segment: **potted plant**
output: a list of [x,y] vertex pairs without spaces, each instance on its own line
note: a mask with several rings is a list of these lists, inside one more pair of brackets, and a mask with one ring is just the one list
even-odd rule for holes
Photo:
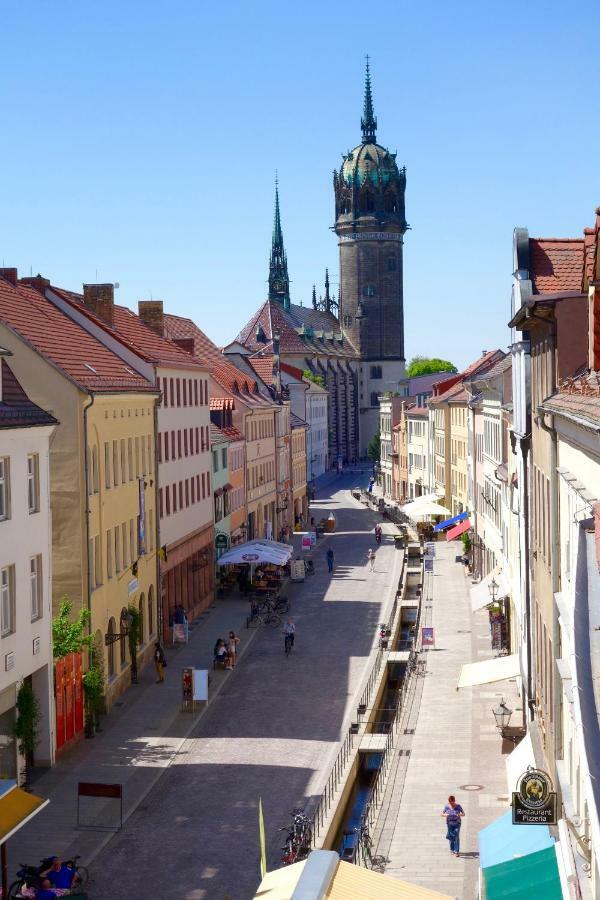
[[129,628],[128,633],[128,640],[131,663],[131,682],[134,684],[138,683],[137,652],[137,648],[139,644],[140,628],[140,614],[137,606],[131,603],[128,607]]
[[17,694],[16,708],[17,712],[17,718],[13,727],[13,733],[17,741],[19,754],[24,758],[23,783],[27,785],[29,768],[33,765],[34,750],[39,742],[38,733],[40,714],[39,702],[29,681],[25,680],[21,685]]

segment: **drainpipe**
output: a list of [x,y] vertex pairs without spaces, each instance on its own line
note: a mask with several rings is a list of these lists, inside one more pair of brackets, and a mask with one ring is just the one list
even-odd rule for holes
[[159,433],[158,428],[158,406],[161,401],[158,397],[155,401],[153,410],[154,420],[154,474],[155,496],[155,536],[156,558],[156,591],[157,613],[157,634],[162,645],[164,638],[163,632],[164,616],[162,597],[160,543],[160,507],[158,503],[159,489],[159,465],[156,439]]
[[90,544],[90,525],[89,521],[90,511],[89,505],[90,491],[90,478],[88,456],[88,412],[95,402],[95,396],[93,393],[89,395],[91,401],[83,408],[84,430],[84,463],[85,485],[85,517],[86,539],[87,571],[87,586],[86,590],[87,598],[87,607],[89,614],[88,633],[91,637],[92,632],[91,609],[91,573],[89,548]]
[[[526,650],[527,674],[527,704],[529,711],[529,720],[534,721],[535,702],[532,667],[532,641],[531,608],[530,571],[529,561],[530,557],[529,521],[529,501],[528,468],[527,458],[529,454],[531,441],[530,437],[523,437],[519,440],[523,470],[523,487],[522,491],[523,501],[524,554],[523,555],[527,569],[526,576],[524,580],[525,596]],[[523,715],[525,720],[526,711],[524,706]]]

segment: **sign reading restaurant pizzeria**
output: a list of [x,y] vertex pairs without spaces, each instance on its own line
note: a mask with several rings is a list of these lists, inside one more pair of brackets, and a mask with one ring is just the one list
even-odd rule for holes
[[553,784],[548,774],[541,770],[529,766],[527,770],[519,779],[516,790],[512,795],[512,818],[513,824],[534,825],[557,825],[557,794],[553,790]]

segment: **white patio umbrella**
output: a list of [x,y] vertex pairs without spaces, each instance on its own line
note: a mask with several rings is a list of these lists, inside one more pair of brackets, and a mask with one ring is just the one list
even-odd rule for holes
[[285,565],[291,557],[293,548],[291,546],[274,541],[262,540],[254,540],[235,546],[217,559],[218,566],[228,565],[245,564],[255,565],[263,563],[270,563],[281,566]]
[[432,500],[421,498],[418,499],[401,507],[401,511],[410,518],[414,519],[445,515],[451,515],[451,510]]

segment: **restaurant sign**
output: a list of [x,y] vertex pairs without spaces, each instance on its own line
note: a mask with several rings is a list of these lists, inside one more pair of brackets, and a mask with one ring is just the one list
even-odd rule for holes
[[557,794],[553,790],[553,784],[548,774],[541,770],[529,766],[527,771],[520,777],[516,791],[512,793],[512,818],[513,824],[521,825],[557,825]]

